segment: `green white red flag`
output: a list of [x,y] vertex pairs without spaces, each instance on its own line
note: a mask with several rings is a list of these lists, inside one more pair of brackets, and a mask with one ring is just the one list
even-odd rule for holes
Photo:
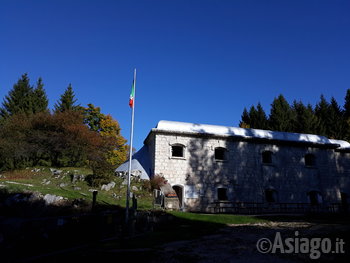
[[135,80],[134,78],[132,85],[132,87],[129,100],[129,105],[132,109],[134,106],[135,90]]

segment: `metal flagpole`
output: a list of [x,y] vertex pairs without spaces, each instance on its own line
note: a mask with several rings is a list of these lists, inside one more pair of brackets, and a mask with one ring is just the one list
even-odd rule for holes
[[136,93],[136,67],[134,70],[133,88],[134,90],[133,102],[132,109],[131,129],[130,135],[130,139],[129,158],[128,174],[127,179],[127,187],[126,206],[126,217],[125,219],[127,224],[129,220],[129,209],[130,189],[131,172],[132,154],[133,137],[134,121],[134,112]]

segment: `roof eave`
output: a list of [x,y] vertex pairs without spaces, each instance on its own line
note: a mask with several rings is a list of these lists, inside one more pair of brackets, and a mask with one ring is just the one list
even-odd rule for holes
[[164,130],[156,128],[153,128],[148,135],[145,140],[144,143],[146,143],[151,133],[175,134],[182,135],[189,135],[199,137],[206,137],[223,138],[227,139],[228,138],[240,141],[252,141],[260,143],[267,143],[286,144],[301,145],[305,146],[321,148],[336,149],[340,147],[340,145],[339,144],[327,143],[322,143],[302,141],[279,140],[278,139],[268,138],[248,137],[236,135],[224,135],[205,133],[199,133],[182,131],[178,131]]

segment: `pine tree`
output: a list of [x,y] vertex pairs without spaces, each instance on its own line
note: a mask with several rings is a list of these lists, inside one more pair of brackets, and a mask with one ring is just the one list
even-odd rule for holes
[[37,82],[37,85],[33,93],[33,102],[34,100],[33,108],[33,112],[35,113],[48,111],[48,101],[46,93],[44,88],[43,87],[42,79],[40,77]]
[[243,128],[267,129],[268,129],[268,122],[266,114],[263,108],[259,102],[257,106],[258,107],[251,106],[249,113],[245,107],[241,116],[241,120],[239,126]]
[[315,114],[318,120],[319,126],[318,124],[317,130],[317,134],[323,135],[327,137],[329,129],[328,125],[330,124],[328,113],[329,115],[329,103],[328,103],[323,95],[322,96],[321,94],[319,103],[316,104],[315,110]]
[[344,107],[343,107],[344,109],[344,116],[347,120],[348,119],[350,118],[350,88],[349,90],[348,88],[346,93]]
[[269,129],[268,120],[265,112],[262,106],[259,102],[256,108],[256,115],[255,128],[260,129]]
[[350,140],[350,89],[347,89],[346,95],[345,98],[344,108],[343,119],[343,126],[344,128],[343,139],[348,140]]
[[332,138],[336,139],[340,139],[343,138],[344,129],[343,118],[343,113],[334,97],[332,97],[331,100],[329,107],[328,119],[326,120],[330,123],[327,123],[327,127],[328,127],[327,131],[327,135]]
[[245,107],[241,116],[241,120],[239,124],[239,127],[244,128],[250,128],[250,119],[249,114],[246,108]]
[[63,112],[69,110],[76,111],[81,110],[81,109],[80,105],[75,105],[77,99],[75,99],[75,95],[71,84],[70,83],[62,96],[61,94],[61,97],[59,101],[55,104],[54,109],[55,107],[55,112]]
[[275,98],[271,105],[271,109],[269,119],[269,125],[272,130],[280,131],[284,131],[288,132],[293,131],[294,115],[292,110],[290,106],[286,100],[283,96],[284,95],[279,95],[278,98]]
[[319,125],[319,121],[316,116],[315,113],[315,111],[312,105],[310,104],[308,104],[306,110],[306,117],[304,117],[305,121],[305,127],[308,127],[303,131],[304,133],[317,134],[317,129]]
[[30,114],[33,113],[33,107],[34,103],[33,98],[33,89],[30,85],[29,80],[27,73],[22,75],[22,76],[13,87],[5,98],[2,104],[2,108],[0,109],[0,113],[1,117],[6,119],[8,117],[18,113]]
[[317,133],[318,121],[315,115],[313,108],[311,104],[308,104],[306,107],[300,100],[299,102],[295,101],[294,100],[292,108],[295,114],[295,120],[293,126],[293,131],[295,132],[312,134]]
[[258,128],[256,127],[257,121],[257,111],[255,107],[256,106],[251,106],[250,110],[249,111],[250,127],[251,128]]

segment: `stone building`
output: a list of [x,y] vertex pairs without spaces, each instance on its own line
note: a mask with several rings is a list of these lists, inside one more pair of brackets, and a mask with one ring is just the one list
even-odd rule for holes
[[155,129],[151,130],[144,142],[144,146],[141,150],[143,166],[148,167],[144,171],[148,176],[161,175],[166,178],[178,195],[181,209],[189,211],[224,212],[250,212],[254,213],[274,211],[279,212],[303,212],[312,210],[323,211],[339,211],[347,209],[348,200],[350,195],[350,144],[345,141],[329,139],[323,136],[231,127],[167,121],[160,121]]

